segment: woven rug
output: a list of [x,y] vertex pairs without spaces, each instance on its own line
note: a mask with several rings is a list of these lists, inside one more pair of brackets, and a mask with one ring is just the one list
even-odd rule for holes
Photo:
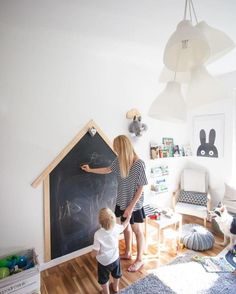
[[236,293],[236,274],[228,273],[210,273],[206,272],[202,265],[196,261],[192,261],[191,258],[197,252],[191,251],[183,255],[178,257],[172,262],[153,271],[144,278],[141,279],[119,292],[121,294],[154,294],[159,293],[166,294],[170,293],[187,294],[201,294],[199,293],[215,294],[222,293],[227,294]]

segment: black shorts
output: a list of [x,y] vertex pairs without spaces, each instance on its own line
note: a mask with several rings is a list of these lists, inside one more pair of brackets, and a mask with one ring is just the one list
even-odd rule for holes
[[109,281],[109,276],[111,272],[112,277],[116,279],[119,279],[122,275],[120,262],[120,258],[119,257],[116,261],[106,266],[103,265],[98,262],[97,264],[98,272],[98,282],[100,285],[104,285],[105,284]]
[[[142,207],[141,209],[134,211],[133,212],[130,220],[130,224],[139,223],[143,223],[146,216],[145,215],[144,209]],[[122,223],[123,221],[124,223],[125,219],[123,216],[125,210],[121,210],[119,206],[116,205],[115,209],[115,213],[116,217],[120,217]]]

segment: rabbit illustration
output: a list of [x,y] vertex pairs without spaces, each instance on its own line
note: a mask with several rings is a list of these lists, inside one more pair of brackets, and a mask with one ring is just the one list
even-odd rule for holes
[[215,145],[214,144],[216,136],[216,134],[215,129],[211,129],[209,133],[209,143],[206,143],[206,133],[204,129],[201,129],[200,134],[200,141],[201,143],[197,150],[197,156],[210,157],[218,157],[218,151]]

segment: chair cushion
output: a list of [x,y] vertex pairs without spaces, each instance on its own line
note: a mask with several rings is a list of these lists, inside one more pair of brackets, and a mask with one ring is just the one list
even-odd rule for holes
[[182,214],[195,216],[201,218],[207,218],[208,213],[207,212],[207,208],[206,206],[202,206],[194,204],[185,203],[181,202],[177,202],[176,206],[175,207],[175,212]]
[[184,246],[192,250],[198,251],[202,251],[207,250],[213,247],[215,239],[212,233],[204,227],[196,224],[184,224],[182,228],[181,242],[185,245]]
[[188,191],[180,190],[179,196],[178,198],[178,202],[181,202],[193,204],[205,206],[207,206],[207,193],[203,193]]

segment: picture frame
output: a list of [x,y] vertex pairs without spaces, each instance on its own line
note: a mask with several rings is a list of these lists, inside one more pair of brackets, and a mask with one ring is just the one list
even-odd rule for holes
[[150,143],[150,159],[156,159],[160,157],[160,146],[158,144],[154,143]]
[[174,145],[173,149],[173,153],[174,157],[176,157],[180,156],[180,152],[179,145]]
[[191,145],[189,144],[185,144],[187,145],[183,145],[184,155],[185,156],[192,156],[192,152]]
[[221,113],[217,114],[203,115],[193,117],[193,155],[201,157],[205,157],[216,158],[223,157],[224,153],[224,137],[225,119],[225,115]]
[[165,137],[162,138],[162,143],[166,146],[170,146],[174,145],[174,141],[173,138]]

